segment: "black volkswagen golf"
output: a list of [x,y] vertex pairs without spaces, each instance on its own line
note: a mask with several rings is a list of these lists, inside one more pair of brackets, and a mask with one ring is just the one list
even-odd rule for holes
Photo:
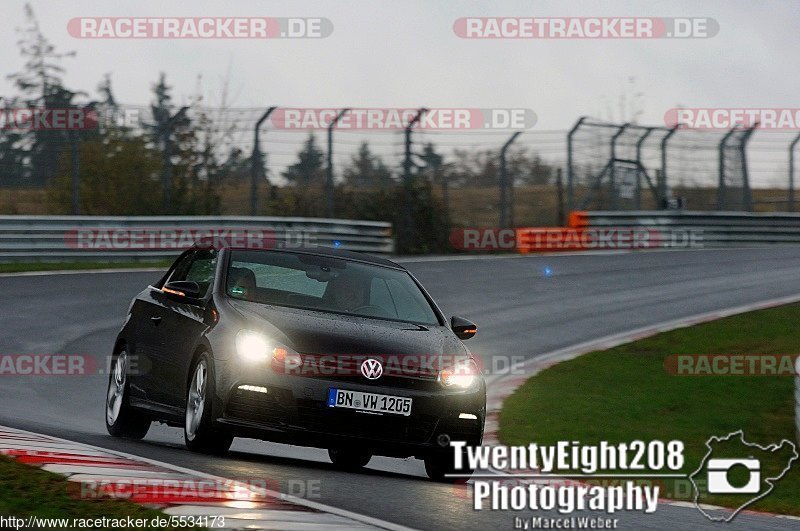
[[109,433],[116,437],[144,438],[152,421],[183,427],[186,446],[193,451],[221,454],[228,450],[234,437],[247,437],[328,449],[333,465],[350,470],[365,466],[373,455],[423,458],[429,477],[439,479],[469,470],[455,470],[450,440],[464,440],[470,445],[481,444],[486,406],[486,386],[475,360],[461,342],[475,335],[476,325],[455,316],[448,321],[423,287],[407,270],[390,260],[334,249],[263,250],[194,248],[183,253],[156,285],[149,286],[135,297],[115,344],[106,403],[106,422]]

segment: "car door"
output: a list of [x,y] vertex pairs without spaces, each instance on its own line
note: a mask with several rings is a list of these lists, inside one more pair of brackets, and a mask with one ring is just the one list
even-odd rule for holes
[[[165,344],[163,355],[159,360],[163,403],[171,407],[181,408],[185,406],[186,384],[193,354],[202,335],[207,328],[205,304],[198,304],[173,297],[164,296],[165,317],[161,326]],[[205,301],[212,288],[217,262],[218,253],[214,250],[197,250],[193,255],[186,269],[176,273],[169,281],[194,281],[201,287],[200,299]]]
[[[161,389],[160,360],[164,355],[166,339],[163,330],[163,324],[167,311],[164,298],[160,283],[155,286],[150,286],[137,296],[131,309],[131,317],[134,321],[134,350],[135,356],[131,361],[131,367],[135,369],[135,376],[131,378],[132,395],[150,402],[164,402],[161,396]],[[189,267],[194,251],[184,253],[176,261],[164,282],[176,274],[180,276]]]

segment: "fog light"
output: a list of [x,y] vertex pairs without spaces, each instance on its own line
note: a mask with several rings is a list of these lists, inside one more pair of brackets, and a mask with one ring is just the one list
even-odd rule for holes
[[467,413],[460,413],[459,415],[459,419],[477,420],[477,416],[473,414]]
[[240,390],[255,392],[260,393],[264,393],[264,394],[268,393],[268,389],[265,387],[249,385],[242,385],[238,386],[239,391]]

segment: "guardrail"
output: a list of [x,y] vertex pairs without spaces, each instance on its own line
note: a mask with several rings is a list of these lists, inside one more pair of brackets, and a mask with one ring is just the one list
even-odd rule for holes
[[255,239],[263,237],[263,245],[318,245],[387,255],[395,250],[391,224],[387,222],[295,217],[185,216],[124,217],[120,216],[0,216],[0,262],[12,262],[105,260],[128,261],[153,260],[172,257],[193,244],[198,238],[223,240],[238,237]]
[[[580,229],[592,228],[596,229],[626,227],[632,227],[653,230],[669,231],[677,229],[685,231],[697,231],[702,237],[702,245],[708,247],[743,246],[757,246],[787,244],[800,244],[800,214],[786,213],[701,212],[681,211],[637,211],[625,212],[579,211],[570,213],[569,224],[571,228]],[[794,389],[796,438],[800,444],[800,357],[796,361],[795,391]]]
[[633,227],[667,231],[672,230],[692,231],[701,238],[703,247],[757,246],[776,244],[800,244],[800,214],[788,213],[707,212],[684,211],[580,211],[570,213],[569,226],[575,228],[594,228]]

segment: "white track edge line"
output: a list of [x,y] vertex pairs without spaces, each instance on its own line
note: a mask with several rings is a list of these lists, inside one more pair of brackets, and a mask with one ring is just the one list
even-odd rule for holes
[[[414,531],[413,528],[403,526],[346,510],[283,493],[267,490],[263,490],[269,495],[281,500],[324,512],[326,512],[391,531]],[[6,426],[6,428],[33,435],[43,436],[74,445],[105,452],[136,461],[140,461],[186,474],[217,481],[232,481],[223,477],[167,463],[136,455],[57,437]],[[247,486],[239,482],[233,483],[247,489]]]

